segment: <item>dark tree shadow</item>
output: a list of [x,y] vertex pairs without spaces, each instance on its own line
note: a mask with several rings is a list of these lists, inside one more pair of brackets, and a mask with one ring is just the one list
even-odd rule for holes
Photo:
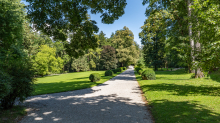
[[172,92],[174,96],[175,95],[182,96],[193,95],[197,95],[214,96],[220,96],[220,87],[216,87],[204,85],[200,86],[185,85],[169,84],[161,83],[163,84],[159,84],[145,85],[141,86],[141,88],[143,88],[147,91],[163,91]]
[[151,108],[154,118],[155,119],[157,123],[219,123],[220,121],[220,114],[216,113],[215,113],[207,107],[203,105],[197,104],[197,102],[181,101],[180,102],[164,100],[154,100],[156,101],[152,101],[151,105],[154,105]]
[[156,75],[178,75],[189,74],[183,69],[178,69],[180,70],[172,71],[155,71]]
[[218,72],[216,72],[209,74],[210,79],[214,80],[215,81],[220,82],[220,72],[216,71]]

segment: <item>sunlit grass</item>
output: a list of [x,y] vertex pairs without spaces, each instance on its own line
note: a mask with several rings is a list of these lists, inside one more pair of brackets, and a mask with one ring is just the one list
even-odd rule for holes
[[[37,78],[35,90],[34,95],[38,95],[45,94],[62,92],[69,91],[77,90],[87,88],[89,88],[97,85],[103,83],[108,80],[121,73],[117,72],[119,73],[112,75],[114,76],[104,76],[105,71],[89,71],[87,72],[77,72],[65,74],[57,75],[53,76],[49,76],[40,78]],[[101,76],[101,80],[97,82],[91,82],[89,79],[89,77],[91,73],[99,73]]]
[[216,74],[209,78],[195,79],[190,79],[191,75],[184,72],[184,70],[179,70],[175,71],[156,71],[156,80],[142,80],[140,75],[136,74],[137,79],[151,108],[152,113],[156,123],[193,123],[197,122],[202,123],[200,122],[209,123],[219,123],[220,121],[220,73],[217,78]]

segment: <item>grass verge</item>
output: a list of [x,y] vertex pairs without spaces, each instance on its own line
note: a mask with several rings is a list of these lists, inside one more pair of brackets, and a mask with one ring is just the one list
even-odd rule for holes
[[[105,71],[89,71],[85,72],[77,72],[65,74],[63,74],[55,76],[50,76],[39,78],[37,80],[35,85],[36,85],[35,91],[34,95],[38,95],[45,94],[62,92],[69,91],[77,90],[81,89],[88,88],[101,84],[114,77],[121,73],[117,72],[119,73],[112,75],[114,76],[104,76]],[[99,73],[101,76],[101,80],[97,82],[91,82],[89,79],[89,77],[91,73]]]
[[0,123],[15,123],[19,121],[26,113],[25,108],[21,106],[15,106],[11,109],[7,110],[0,109]]
[[212,74],[210,78],[194,79],[190,79],[191,75],[184,72],[184,70],[178,70],[176,71],[156,71],[156,80],[142,80],[140,75],[135,73],[137,80],[139,83],[149,104],[151,111],[156,123],[197,123],[195,122],[204,123],[220,123],[220,77],[213,79]]

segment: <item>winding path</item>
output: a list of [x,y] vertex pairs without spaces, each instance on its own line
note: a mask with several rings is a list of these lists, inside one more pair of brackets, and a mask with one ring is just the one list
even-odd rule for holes
[[54,122],[61,123],[152,123],[151,117],[145,105],[145,103],[142,99],[141,91],[140,90],[134,74],[133,68],[130,68],[121,74],[106,82],[100,85],[91,88],[73,91],[59,93],[34,96],[26,100],[25,103],[29,108],[28,115],[19,122],[23,123],[50,123]]

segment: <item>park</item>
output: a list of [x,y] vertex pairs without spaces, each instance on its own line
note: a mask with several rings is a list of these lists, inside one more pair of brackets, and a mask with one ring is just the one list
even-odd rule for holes
[[0,0],[0,123],[27,123],[34,122],[50,123],[54,122],[71,123],[165,123],[220,123],[220,118],[220,32],[219,28],[220,16],[220,2],[215,0],[143,0],[139,1],[125,0],[52,0]]

